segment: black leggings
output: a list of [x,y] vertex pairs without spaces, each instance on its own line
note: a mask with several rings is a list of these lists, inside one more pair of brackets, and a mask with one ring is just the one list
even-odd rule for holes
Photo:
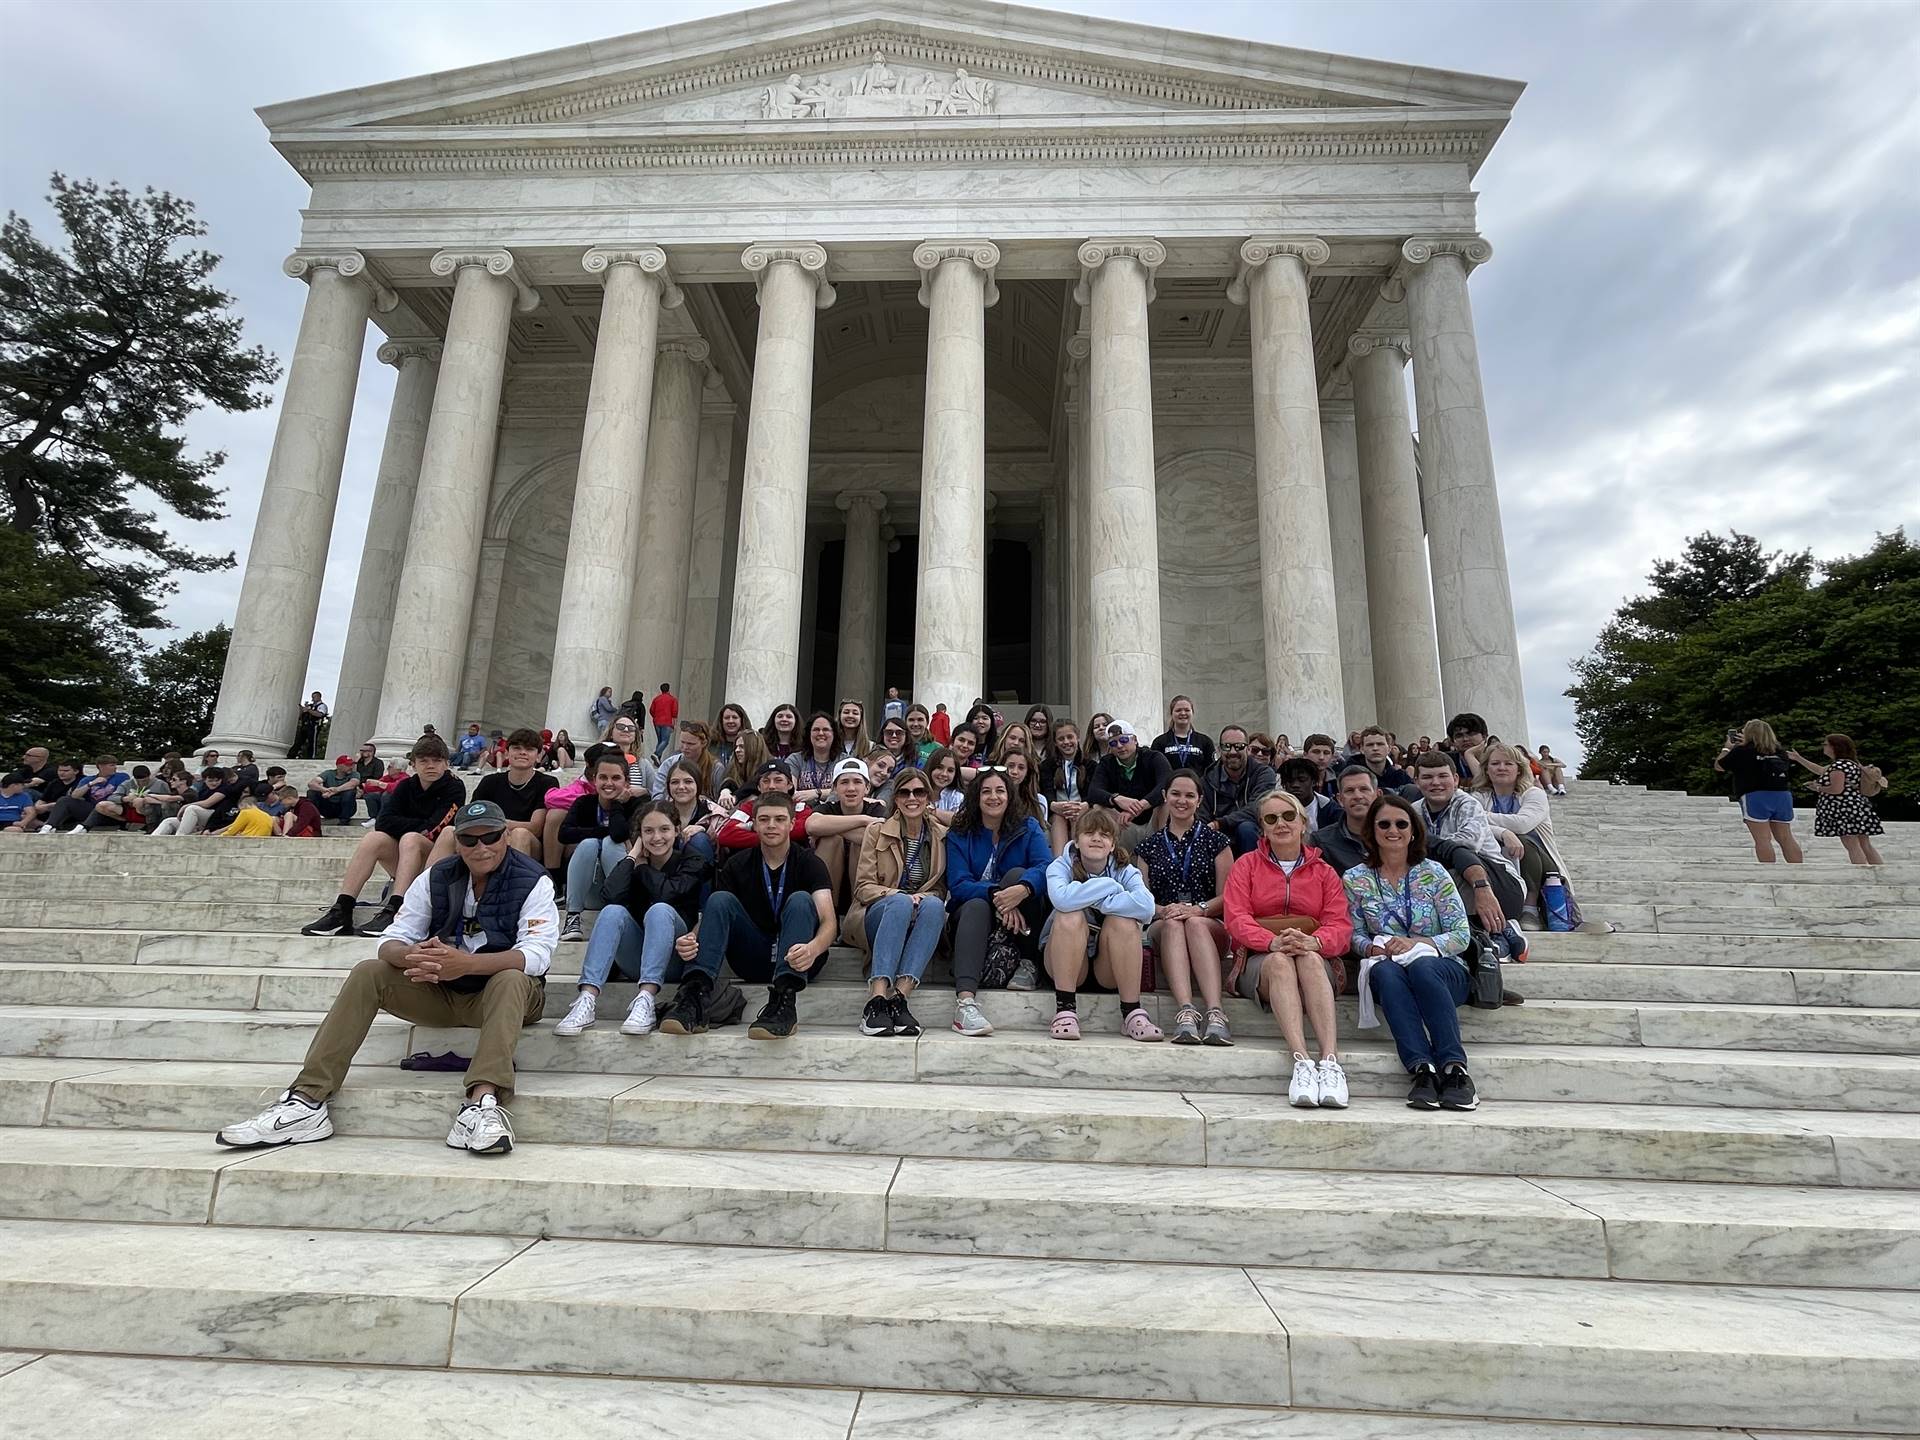
[[[978,991],[986,956],[986,950],[996,922],[996,913],[992,902],[983,897],[961,903],[954,912],[951,952],[955,991],[961,994]],[[1043,874],[1036,881],[1026,881],[1023,870],[1015,869],[994,884],[995,891],[1017,884],[1027,883],[1034,892],[1018,907],[1029,928],[1028,934],[1014,938],[1023,957],[1039,962],[1039,934],[1051,906],[1047,897]]]

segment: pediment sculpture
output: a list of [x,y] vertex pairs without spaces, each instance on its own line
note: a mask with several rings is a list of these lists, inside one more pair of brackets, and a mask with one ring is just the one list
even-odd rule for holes
[[995,92],[994,82],[958,69],[950,75],[925,73],[898,74],[887,65],[884,55],[876,51],[867,65],[844,78],[821,77],[808,80],[795,73],[768,86],[762,95],[763,118],[801,120],[841,118],[953,116],[991,113]]

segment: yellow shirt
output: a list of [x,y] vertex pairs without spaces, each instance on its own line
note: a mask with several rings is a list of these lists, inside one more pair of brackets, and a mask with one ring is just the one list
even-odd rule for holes
[[254,837],[267,837],[273,834],[273,819],[265,810],[258,808],[242,808],[229,826],[215,833],[219,836]]

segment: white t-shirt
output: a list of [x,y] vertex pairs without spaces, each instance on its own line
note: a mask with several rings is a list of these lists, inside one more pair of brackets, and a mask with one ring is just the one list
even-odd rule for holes
[[[558,939],[559,920],[551,878],[542,875],[528,894],[519,917],[514,947],[523,953],[525,974],[538,977],[547,974]],[[428,937],[432,910],[431,891],[431,869],[410,884],[395,922],[384,932],[382,939],[418,945]],[[459,936],[460,947],[473,954],[483,949],[488,941],[483,929],[468,934],[464,925]],[[470,920],[477,914],[477,901],[470,884],[466,891],[463,917]]]

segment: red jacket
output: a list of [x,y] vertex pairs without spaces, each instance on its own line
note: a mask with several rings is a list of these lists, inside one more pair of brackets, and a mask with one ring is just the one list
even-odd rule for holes
[[679,712],[678,700],[669,692],[660,692],[654,697],[649,706],[650,719],[657,726],[673,727]]
[[1324,956],[1342,956],[1349,950],[1352,938],[1350,914],[1341,876],[1312,846],[1303,849],[1301,862],[1289,877],[1270,856],[1268,842],[1263,837],[1255,850],[1237,859],[1229,872],[1224,899],[1224,922],[1233,942],[1251,951],[1265,952],[1271,943],[1272,933],[1258,923],[1258,918],[1290,915],[1308,917],[1319,922],[1315,933]]

